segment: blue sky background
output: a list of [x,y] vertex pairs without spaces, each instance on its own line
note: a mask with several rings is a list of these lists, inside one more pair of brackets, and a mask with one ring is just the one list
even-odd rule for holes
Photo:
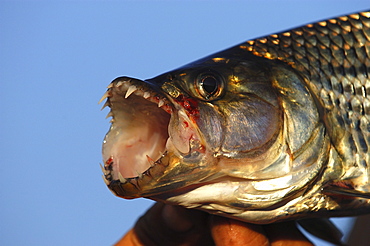
[[[148,200],[140,199],[128,201],[114,197],[102,181],[99,165],[101,161],[101,142],[109,126],[109,121],[105,120],[106,110],[102,111],[97,103],[110,81],[119,76],[124,75],[146,79],[175,68],[202,57],[247,40],[326,18],[367,9],[370,5],[368,1],[312,1],[77,1],[0,1],[0,158],[0,245],[111,245],[129,229],[137,218],[153,203]],[[348,220],[342,220],[338,223],[346,229]]]

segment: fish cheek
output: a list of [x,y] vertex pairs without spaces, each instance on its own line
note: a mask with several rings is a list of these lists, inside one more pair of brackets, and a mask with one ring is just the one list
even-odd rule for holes
[[223,107],[223,111],[225,119],[224,136],[222,147],[222,151],[228,154],[229,157],[233,157],[258,154],[258,150],[272,142],[275,138],[281,127],[281,114],[279,108],[276,107],[261,99],[252,97],[237,101],[230,102]]
[[295,152],[301,148],[311,137],[319,122],[319,112],[318,108],[320,105],[316,104],[314,99],[303,79],[298,76],[294,71],[280,67],[279,67],[273,70],[273,84],[277,92],[283,108],[285,116],[285,123],[288,128],[288,135],[287,142],[292,152]]
[[219,151],[221,144],[223,133],[222,125],[223,121],[222,115],[218,108],[213,105],[209,103],[201,103],[199,106],[199,116],[200,116],[197,120],[197,124],[199,127],[199,129],[202,134],[204,138],[204,141],[207,145],[207,150],[214,153]]

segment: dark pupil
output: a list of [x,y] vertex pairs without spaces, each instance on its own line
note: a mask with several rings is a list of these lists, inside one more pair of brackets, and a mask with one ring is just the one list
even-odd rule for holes
[[217,91],[217,80],[213,77],[209,76],[203,79],[202,80],[202,86],[204,91],[212,95],[213,94]]

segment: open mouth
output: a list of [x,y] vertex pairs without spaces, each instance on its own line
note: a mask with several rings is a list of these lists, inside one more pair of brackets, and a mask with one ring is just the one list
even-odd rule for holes
[[165,158],[168,151],[180,153],[189,153],[191,149],[191,144],[200,141],[186,113],[181,108],[177,108],[167,97],[154,89],[147,83],[139,80],[126,77],[122,77],[113,81],[109,86],[101,101],[107,99],[103,108],[107,106],[111,109],[107,117],[112,117],[110,130],[106,135],[103,144],[103,154],[104,166],[102,167],[105,182],[109,185],[113,181],[118,181],[124,183],[143,177],[143,175],[150,176],[158,171],[168,165],[168,158]]
[[164,155],[166,143],[169,137],[168,132],[168,127],[172,111],[172,107],[167,98],[154,91],[141,81],[126,78],[120,78],[112,82],[109,86],[101,101],[108,98],[103,108],[108,105],[111,109],[107,117],[112,117],[110,130],[106,135],[103,144],[103,154],[105,178],[109,181],[114,180],[121,180],[140,176],[152,166]]

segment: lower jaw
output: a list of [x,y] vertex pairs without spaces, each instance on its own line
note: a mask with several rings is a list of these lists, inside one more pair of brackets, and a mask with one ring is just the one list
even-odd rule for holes
[[[156,163],[155,165],[144,172],[138,176],[133,178],[122,178],[112,180],[107,184],[110,190],[116,195],[123,198],[128,199],[138,198],[144,196],[143,194],[152,189],[154,184],[153,183],[157,181],[152,177],[161,177],[165,172],[167,165],[160,163]],[[118,176],[120,174],[115,174]]]

